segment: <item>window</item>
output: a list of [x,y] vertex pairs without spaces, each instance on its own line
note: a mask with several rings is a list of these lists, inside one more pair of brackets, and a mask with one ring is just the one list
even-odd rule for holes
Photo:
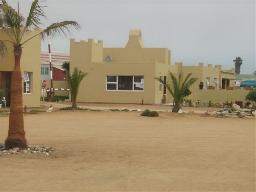
[[118,90],[133,90],[133,76],[118,76]]
[[23,93],[26,94],[30,94],[32,91],[32,73],[30,72],[24,72],[23,77]]
[[144,77],[142,76],[134,76],[134,90],[144,90]]
[[144,77],[142,76],[107,76],[107,90],[116,90],[125,91],[129,90],[134,91],[144,90]]
[[43,66],[42,68],[41,66],[41,75],[49,75],[49,67],[47,67]]
[[45,67],[45,75],[49,75],[49,67]]
[[107,76],[107,90],[117,90],[117,83],[118,85],[117,80],[117,76]]

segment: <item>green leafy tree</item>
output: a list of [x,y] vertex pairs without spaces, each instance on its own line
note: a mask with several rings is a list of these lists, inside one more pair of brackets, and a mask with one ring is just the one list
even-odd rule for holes
[[248,94],[247,93],[246,99],[253,102],[256,102],[256,89],[251,90]]
[[[40,6],[39,0],[33,0],[27,18],[23,17],[18,10],[16,10],[9,5],[6,0],[2,0],[3,17],[0,17],[0,21],[1,25],[0,29],[2,33],[6,34],[9,39],[3,39],[3,37],[0,37],[0,51],[2,54],[6,54],[7,47],[11,46],[13,49],[13,55],[15,59],[15,63],[14,68],[12,72],[11,87],[11,96],[10,103],[11,101],[9,120],[9,127],[8,136],[5,142],[5,146],[7,149],[16,147],[23,148],[27,148],[27,142],[25,137],[24,124],[23,110],[22,89],[22,79],[20,62],[23,48],[34,38],[40,36],[44,38],[47,36],[53,36],[60,33],[64,34],[69,31],[72,27],[78,30],[79,26],[78,23],[74,21],[67,21],[57,22],[52,24],[45,28],[41,25],[41,18],[44,18],[46,16],[41,5]],[[34,30],[34,35],[28,38],[27,35]]]
[[71,97],[72,107],[73,109],[77,108],[77,97],[79,90],[80,85],[82,81],[87,74],[88,73],[81,72],[83,71],[76,69],[78,68],[74,68],[74,70],[72,74],[70,76],[69,80],[71,92]]
[[62,67],[62,69],[64,69],[66,74],[69,75],[70,67],[70,63],[68,62],[63,62]]
[[62,68],[65,72],[65,76],[67,77],[65,77],[69,85],[70,75],[70,62],[65,62],[67,61],[63,62],[62,67]]
[[174,106],[173,107],[172,112],[177,112],[180,110],[185,97],[189,96],[191,94],[190,87],[195,83],[197,79],[191,77],[192,73],[188,74],[184,79],[182,73],[179,73],[177,77],[171,72],[168,73],[168,74],[170,78],[170,81],[164,82],[165,81],[161,78],[156,78],[157,80],[165,86],[173,98],[174,102]]

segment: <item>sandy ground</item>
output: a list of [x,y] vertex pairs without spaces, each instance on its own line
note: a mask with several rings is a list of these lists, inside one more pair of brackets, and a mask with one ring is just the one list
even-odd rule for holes
[[[189,191],[193,192],[202,191],[239,191],[243,192],[255,191],[255,119],[201,117],[197,115],[175,115],[168,113],[161,113],[159,118],[140,117],[138,112],[83,112],[65,112],[45,113],[25,116],[27,138],[30,144],[42,144],[56,148],[56,152],[50,157],[33,155],[29,156],[14,155],[10,156],[0,156],[0,191],[105,191]],[[4,141],[7,131],[8,117],[0,117],[0,140]]]

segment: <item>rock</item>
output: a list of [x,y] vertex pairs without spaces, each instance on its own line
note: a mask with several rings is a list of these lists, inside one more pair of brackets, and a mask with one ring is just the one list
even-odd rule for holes
[[183,110],[181,109],[179,109],[178,113],[181,114],[183,113]]
[[46,112],[53,112],[53,106],[51,104],[50,106],[47,110]]
[[238,105],[237,104],[233,104],[232,107],[235,111],[240,111],[241,109],[242,108]]

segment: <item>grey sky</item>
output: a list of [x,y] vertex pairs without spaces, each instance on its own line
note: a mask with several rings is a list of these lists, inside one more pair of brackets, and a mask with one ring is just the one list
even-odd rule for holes
[[[65,20],[77,20],[83,28],[79,31],[73,31],[68,39],[56,37],[53,41],[53,51],[69,52],[69,38],[74,37],[78,40],[92,38],[103,40],[106,47],[122,47],[126,44],[129,30],[135,28],[140,28],[142,31],[145,47],[168,47],[172,52],[172,62],[181,61],[185,64],[194,64],[201,62],[215,64],[221,64],[226,68],[234,67],[232,61],[236,56],[240,56],[245,60],[242,66],[242,73],[250,73],[256,69],[255,64],[256,57],[255,54],[255,29],[256,25],[255,20],[255,11],[256,7],[254,0],[42,0],[42,4],[47,5],[46,11],[48,19],[45,24],[56,21]],[[31,0],[19,0],[22,12],[28,9]],[[13,5],[17,5],[18,0],[8,0]],[[46,46],[44,42],[42,50],[46,50]]]

